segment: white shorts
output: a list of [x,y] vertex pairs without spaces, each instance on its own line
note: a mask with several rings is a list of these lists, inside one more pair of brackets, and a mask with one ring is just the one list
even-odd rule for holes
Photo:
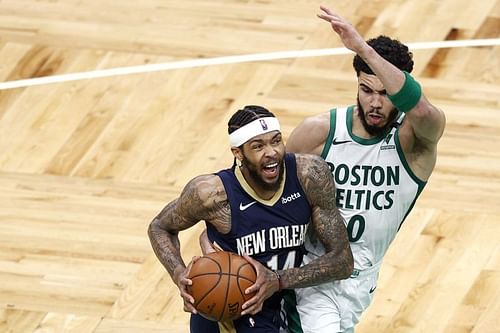
[[302,330],[295,325],[289,324],[289,331],[294,332],[315,333],[354,332],[354,326],[357,324],[362,313],[372,301],[378,278],[380,265],[377,265],[363,271],[355,271],[349,279],[331,282],[312,287],[295,289],[296,307]]

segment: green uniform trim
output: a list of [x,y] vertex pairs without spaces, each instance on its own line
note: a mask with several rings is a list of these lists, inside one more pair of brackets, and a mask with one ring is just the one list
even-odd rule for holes
[[334,138],[335,131],[336,125],[336,110],[335,108],[330,110],[330,125],[329,132],[322,151],[321,156],[324,159],[326,159],[329,150],[331,145]]
[[422,192],[427,183],[428,182],[424,181],[417,177],[411,169],[404,155],[404,153],[400,143],[399,136],[399,129],[397,129],[395,133],[395,138],[394,138],[396,145],[397,152],[402,163],[405,169],[412,179],[414,180],[418,187],[417,192],[413,200],[399,226],[398,229],[399,230],[409,214],[413,208],[418,198]]
[[283,295],[284,303],[283,307],[286,313],[288,326],[288,333],[304,333],[302,329],[301,321],[300,320],[300,316],[297,309],[297,304],[296,295],[294,290],[285,290]]

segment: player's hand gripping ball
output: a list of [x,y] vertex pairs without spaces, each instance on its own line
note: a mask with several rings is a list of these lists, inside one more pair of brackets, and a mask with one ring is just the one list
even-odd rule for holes
[[194,262],[187,277],[192,280],[192,285],[187,287],[188,291],[193,297],[195,301],[194,306],[200,315],[210,320],[217,321],[223,321],[234,320],[240,317],[242,304],[255,295],[255,293],[245,295],[245,290],[256,282],[256,273],[254,267],[241,256],[234,253],[222,251],[207,254]]

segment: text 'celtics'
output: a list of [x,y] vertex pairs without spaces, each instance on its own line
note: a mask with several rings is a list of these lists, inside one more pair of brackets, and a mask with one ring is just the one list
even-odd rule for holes
[[[394,202],[394,190],[389,187],[394,187],[399,185],[400,177],[400,170],[399,166],[389,166],[355,165],[351,168],[345,164],[341,164],[334,166],[329,163],[333,175],[337,186],[336,197],[336,203],[339,208],[366,210],[373,208],[379,210],[390,209]],[[349,187],[354,186],[359,186],[359,189],[343,188],[343,184]]]

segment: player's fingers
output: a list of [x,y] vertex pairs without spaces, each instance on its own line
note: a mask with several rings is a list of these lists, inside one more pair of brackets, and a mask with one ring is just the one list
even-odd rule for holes
[[334,16],[321,14],[317,14],[318,17],[334,25],[343,26],[347,23],[338,17]]
[[260,290],[261,286],[261,285],[260,281],[256,281],[254,284],[249,287],[244,290],[246,291],[244,291],[246,295],[251,294]]
[[324,16],[318,15],[318,17],[331,24],[332,28],[338,33],[339,33],[339,29],[344,29],[345,27],[345,23],[335,19],[329,16]]
[[192,285],[192,280],[185,277],[184,277],[182,278],[181,278],[179,282],[180,282],[178,287],[179,287],[181,297],[183,298],[185,302],[194,303],[194,299],[190,293],[188,291],[187,285],[188,286]]
[[194,263],[202,257],[200,256],[193,256],[191,261],[186,268],[181,279],[181,283],[185,284],[186,285],[192,285],[192,281],[186,277],[189,276],[191,269]]
[[324,20],[329,21],[328,16],[327,16],[323,14],[319,13],[320,14],[316,14],[318,18],[320,18]]
[[319,14],[320,15],[324,17],[328,17],[329,19],[329,20],[344,21],[346,20],[341,16],[332,11],[328,8],[323,6],[320,6],[320,9],[324,12]]
[[245,302],[242,306],[242,315],[248,314],[249,312],[257,301],[257,299],[255,296]]
[[257,276],[257,281],[262,280],[258,278],[262,275],[266,275],[264,274],[267,269],[259,262],[255,260],[249,256],[245,254],[243,256],[254,268],[256,272]]
[[191,304],[194,304],[194,298],[186,291],[188,290],[184,288],[180,290],[180,296],[184,299],[185,303],[187,302]]
[[188,268],[188,274],[193,264],[201,258],[201,256],[193,256],[192,259],[187,268]]
[[194,306],[189,303],[184,302],[184,311],[187,312],[194,314],[197,314],[197,311],[194,307]]
[[245,290],[245,294],[257,293],[262,294],[266,291],[267,285],[267,276],[264,271],[261,274],[257,273],[257,278],[254,284],[253,284],[246,289]]
[[[266,286],[266,284],[262,284],[256,289],[255,290],[256,294],[248,300],[242,305],[242,309],[245,310],[245,313],[249,313],[254,314],[256,309],[260,310],[265,299],[267,299],[270,295],[269,293],[268,295],[268,290]],[[254,285],[250,287],[245,291],[251,290],[256,285],[254,284]]]
[[187,269],[190,270],[191,266],[192,268],[193,263],[200,259],[202,257],[200,256],[193,256],[189,264],[188,265]]
[[326,14],[333,15],[333,13],[328,7],[321,5],[320,6],[320,10],[321,10],[326,13]]
[[179,282],[180,282],[180,283],[185,290],[186,286],[188,286],[192,285],[192,280],[186,277],[182,277]]
[[247,288],[244,291],[246,295],[260,292],[266,281],[265,280],[265,274],[260,274],[257,270],[257,277],[254,283]]
[[252,315],[257,313],[261,311],[262,311],[262,303],[258,303],[248,307],[244,310],[241,313],[242,316],[249,314]]
[[243,315],[250,314],[254,314],[261,311],[263,302],[262,301],[261,302],[259,297],[255,296],[249,300],[242,305],[242,310],[241,314]]

